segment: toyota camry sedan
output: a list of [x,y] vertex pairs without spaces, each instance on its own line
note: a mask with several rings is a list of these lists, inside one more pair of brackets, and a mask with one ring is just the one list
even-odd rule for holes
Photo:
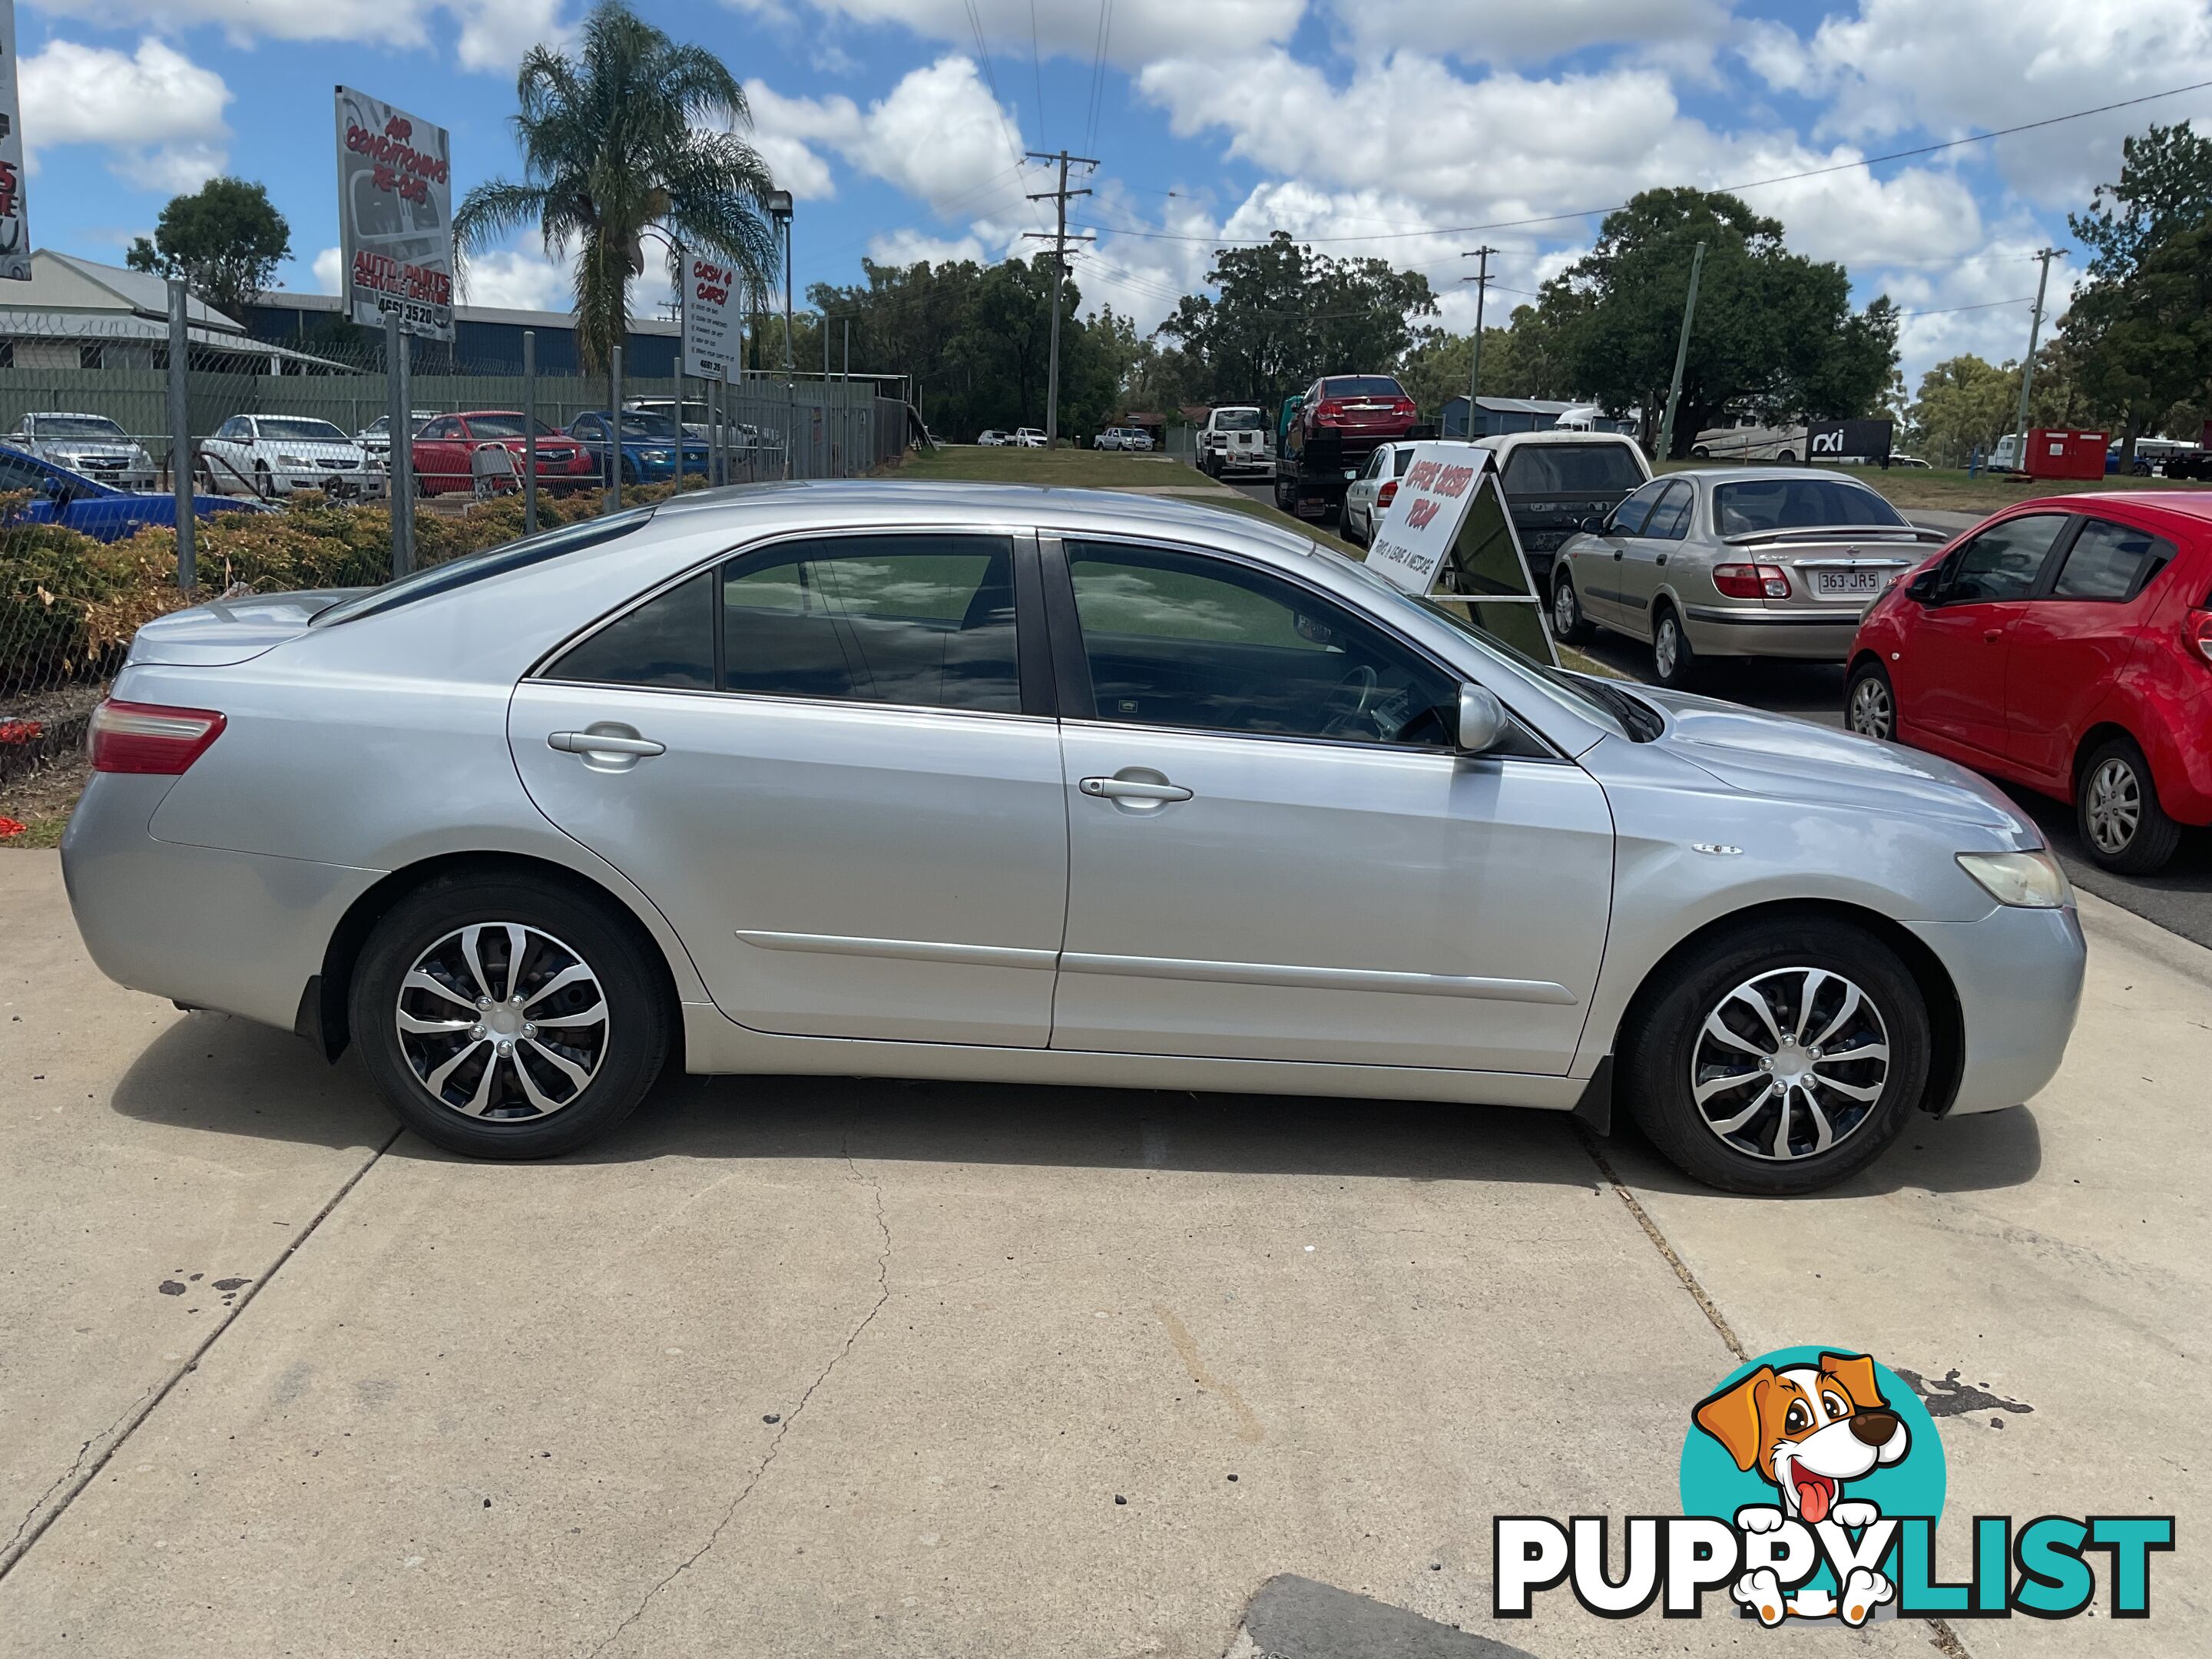
[[701,1073],[824,1073],[1431,1100],[1571,1112],[1601,1133],[1625,1109],[1689,1173],[1741,1192],[1805,1192],[1865,1166],[1918,1114],[1987,1112],[2025,1101],[2058,1066],[2081,990],[2084,946],[2068,884],[2032,825],[1974,776],[1938,758],[1681,694],[1626,689],[1527,659],[1483,629],[1480,604],[1412,599],[1303,535],[1188,502],[1085,491],[852,480],[703,491],[425,569],[379,589],[216,601],[148,624],[92,726],[93,777],[63,843],[70,901],[94,959],[125,986],[294,1030],[334,1057],[352,1043],[398,1115],[440,1146],[497,1158],[563,1153],[621,1121],[667,1065]]

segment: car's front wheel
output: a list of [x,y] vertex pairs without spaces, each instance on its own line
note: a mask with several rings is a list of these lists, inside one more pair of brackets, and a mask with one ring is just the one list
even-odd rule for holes
[[2130,738],[2117,736],[2103,742],[2084,763],[2076,793],[2077,821],[2091,859],[2106,869],[2130,875],[2149,874],[2166,866],[2179,845],[2180,826],[2162,809],[2148,763],[2140,747]]
[[1668,971],[1665,987],[1634,1012],[1623,1048],[1622,1085],[1628,1109],[1659,1150],[1692,1176],[1727,1190],[1776,1196],[1812,1192],[1844,1179],[1870,1164],[1894,1139],[1923,1098],[1931,1066],[1932,1033],[1923,994],[1897,954],[1871,933],[1840,919],[1795,917],[1749,923],[1717,936]]
[[1897,711],[1894,690],[1889,677],[1881,663],[1870,659],[1862,662],[1851,673],[1845,696],[1845,722],[1849,731],[1881,741],[1895,741],[1897,732]]
[[1595,629],[1584,615],[1571,580],[1563,567],[1554,573],[1551,605],[1553,628],[1555,638],[1563,642],[1574,643],[1585,642],[1594,635]]
[[605,1133],[633,1110],[659,1073],[670,1045],[670,1012],[662,983],[635,927],[605,907],[552,882],[520,874],[441,877],[412,893],[380,919],[366,943],[351,984],[350,1023],[374,1082],[400,1120],[434,1143],[461,1154],[504,1159],[535,1158],[568,1152]]

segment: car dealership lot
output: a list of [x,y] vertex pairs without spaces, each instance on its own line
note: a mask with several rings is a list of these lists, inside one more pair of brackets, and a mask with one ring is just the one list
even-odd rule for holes
[[[1967,1622],[1956,1635],[1967,1654],[2199,1651],[2208,1630],[2201,1550],[2212,1434],[2148,1379],[2185,1377],[2209,1334],[2202,1079],[2212,1056],[2212,955],[2090,898],[2091,981],[2066,1068],[2027,1110],[1915,1127],[1871,1171],[1820,1199],[1767,1203],[1698,1191],[1626,1136],[1600,1145],[1620,1190],[1564,1118],[1439,1107],[831,1080],[672,1079],[592,1152],[550,1165],[464,1164],[395,1133],[354,1060],[331,1070],[283,1035],[120,991],[84,960],[50,854],[0,860],[0,902],[15,945],[0,969],[1,1355],[0,1654],[261,1651],[614,1655],[696,1651],[1220,1655],[1263,1581],[1294,1571],[1547,1655],[1735,1650],[1763,1641],[1711,1607],[1702,1623],[1595,1623],[1553,1595],[1526,1626],[1486,1619],[1492,1515],[1668,1510],[1689,1407],[1745,1352],[1802,1341],[1855,1345],[1928,1379],[1950,1466],[1951,1515],[2177,1511],[2179,1552],[2155,1559],[2150,1624]],[[1923,1630],[1892,1625],[1856,1639],[1877,1652],[1929,1651]]]

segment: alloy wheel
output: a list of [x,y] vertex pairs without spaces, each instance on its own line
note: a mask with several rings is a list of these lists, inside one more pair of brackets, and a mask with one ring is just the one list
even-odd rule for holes
[[1826,1152],[1858,1130],[1872,1116],[1889,1076],[1890,1054],[1887,1029],[1878,1006],[1856,983],[1829,969],[1796,965],[1766,972],[1731,989],[1707,1014],[1691,1051],[1689,1083],[1698,1115],[1710,1131],[1735,1151],[1764,1161],[1788,1162]]
[[1895,715],[1889,690],[1881,678],[1870,673],[1853,688],[1848,714],[1850,728],[1858,734],[1885,741],[1892,738]]
[[1555,584],[1553,599],[1553,620],[1555,636],[1565,640],[1576,630],[1578,620],[1577,601],[1570,584],[1563,578]]
[[1676,671],[1680,649],[1678,625],[1669,612],[1661,617],[1656,630],[1654,643],[1654,659],[1656,670],[1662,681],[1671,680]]
[[2124,853],[2134,839],[2142,821],[2143,805],[2141,782],[2133,767],[2117,755],[2102,762],[2093,773],[2088,786],[2087,821],[2090,835],[2100,850],[2111,856]]
[[596,973],[575,950],[540,929],[512,921],[471,924],[447,934],[422,953],[401,982],[396,1021],[402,1053],[416,1079],[434,1099],[460,1115],[485,1121],[524,1121],[542,1119],[574,1103],[590,1085],[607,1056],[611,1026],[607,1002]]

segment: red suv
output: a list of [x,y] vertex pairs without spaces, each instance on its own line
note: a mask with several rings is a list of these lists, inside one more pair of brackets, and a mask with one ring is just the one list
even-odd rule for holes
[[2134,492],[2032,500],[1985,521],[1888,589],[1864,617],[1852,647],[1844,717],[1852,731],[1921,748],[2075,804],[2085,848],[2098,864],[2126,873],[2155,871],[2177,848],[2181,826],[2212,824],[2212,495]]

